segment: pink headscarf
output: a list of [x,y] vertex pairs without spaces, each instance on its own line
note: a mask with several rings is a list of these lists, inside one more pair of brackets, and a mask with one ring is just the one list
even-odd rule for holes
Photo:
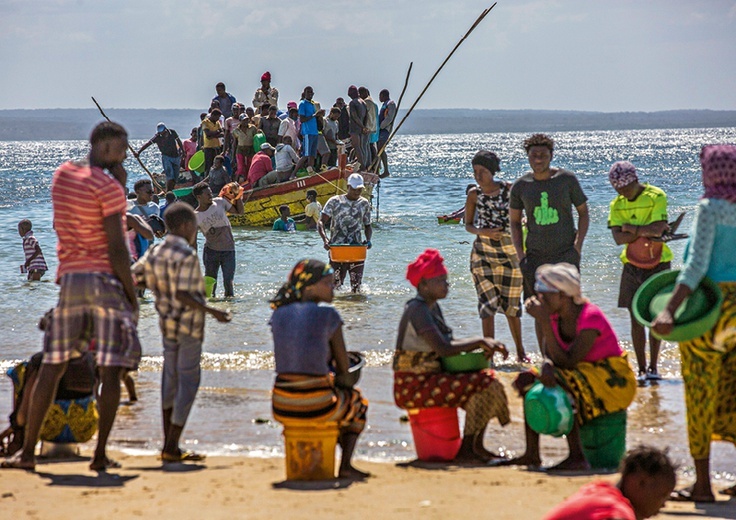
[[703,147],[700,154],[700,158],[702,169],[702,177],[705,190],[703,198],[723,199],[736,204],[736,145],[726,144],[718,145],[707,145]]
[[271,81],[271,75],[269,71],[267,71],[261,75],[261,81]]
[[443,262],[443,258],[438,250],[434,249],[426,249],[422,254],[418,256],[416,260],[407,266],[407,270],[406,277],[414,287],[418,287],[419,283],[424,279],[429,279],[448,274],[448,272]]

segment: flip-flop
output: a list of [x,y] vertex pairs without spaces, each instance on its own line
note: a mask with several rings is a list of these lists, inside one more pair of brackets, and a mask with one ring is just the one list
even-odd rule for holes
[[673,491],[668,499],[669,501],[678,502],[691,502],[710,503],[715,502],[715,498],[713,497],[698,498],[698,497],[692,494],[692,490],[688,488],[677,490]]
[[178,454],[174,454],[163,452],[161,454],[161,460],[164,462],[197,462],[205,460],[206,455],[197,453],[192,451],[182,451]]
[[17,469],[29,471],[35,471],[35,461],[30,463],[26,462],[22,462],[19,458],[12,459],[6,460],[0,463],[0,468],[5,469]]

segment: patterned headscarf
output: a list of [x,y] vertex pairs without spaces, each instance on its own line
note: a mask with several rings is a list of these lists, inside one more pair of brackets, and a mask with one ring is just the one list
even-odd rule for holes
[[296,264],[290,273],[288,280],[279,290],[275,297],[270,302],[271,308],[275,310],[279,307],[300,301],[305,288],[318,282],[327,276],[332,275],[334,271],[330,265],[318,260],[310,259],[303,259]]
[[416,260],[407,266],[407,270],[406,277],[414,287],[418,287],[419,283],[424,279],[431,279],[442,275],[446,275],[448,272],[443,262],[443,258],[438,250],[434,249],[426,249],[422,254],[418,256]]
[[629,185],[634,182],[638,182],[638,177],[634,165],[628,161],[618,161],[613,164],[609,172],[609,180],[614,188],[619,189]]
[[579,270],[573,265],[565,262],[556,264],[545,264],[537,268],[535,275],[536,280],[534,290],[540,292],[560,292],[568,296],[572,297],[574,303],[580,305],[589,301],[582,296]]
[[724,144],[719,145],[707,145],[702,148],[700,155],[703,183],[705,190],[703,198],[723,199],[736,204],[736,145]]

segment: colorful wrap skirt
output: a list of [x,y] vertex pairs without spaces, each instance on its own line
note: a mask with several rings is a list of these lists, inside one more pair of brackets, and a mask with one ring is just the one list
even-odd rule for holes
[[470,270],[478,297],[478,311],[481,319],[494,316],[498,312],[513,317],[521,316],[521,298],[523,286],[523,278],[519,265],[514,247],[509,234],[504,234],[499,242],[486,237],[477,237],[473,244],[470,262]]
[[689,444],[692,457],[696,460],[708,459],[710,452],[710,444],[712,440],[721,440],[736,444],[736,282],[718,283],[724,297],[720,317],[714,328],[701,337],[679,344],[681,356],[681,369],[685,387]]
[[272,396],[272,407],[274,418],[281,423],[302,420],[312,422],[337,422],[342,432],[361,433],[365,427],[368,402],[357,389],[339,387],[334,384],[334,375],[318,376],[295,374],[278,374],[274,386]]
[[[48,411],[41,428],[39,437],[43,441],[59,443],[83,443],[89,441],[97,431],[99,418],[94,395],[73,399],[58,399],[54,401]],[[7,374],[13,382],[16,398],[18,397],[25,382],[25,375],[27,362],[23,362],[8,370]]]

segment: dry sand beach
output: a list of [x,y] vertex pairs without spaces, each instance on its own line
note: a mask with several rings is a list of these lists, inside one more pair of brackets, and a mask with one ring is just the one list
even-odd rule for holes
[[[196,519],[269,518],[409,518],[440,519],[461,518],[490,519],[538,519],[555,504],[595,476],[570,477],[554,476],[511,468],[476,468],[429,465],[419,467],[388,463],[360,463],[360,467],[374,474],[367,482],[284,483],[284,459],[260,459],[241,457],[211,457],[205,463],[194,465],[171,464],[163,466],[153,457],[116,454],[124,469],[98,475],[88,470],[86,461],[39,464],[37,474],[5,470],[0,475],[0,517],[10,519],[85,519],[159,518]],[[715,504],[669,504],[657,518],[686,519],[705,518],[736,519],[736,501],[722,500]],[[615,475],[602,477],[613,480]]]

